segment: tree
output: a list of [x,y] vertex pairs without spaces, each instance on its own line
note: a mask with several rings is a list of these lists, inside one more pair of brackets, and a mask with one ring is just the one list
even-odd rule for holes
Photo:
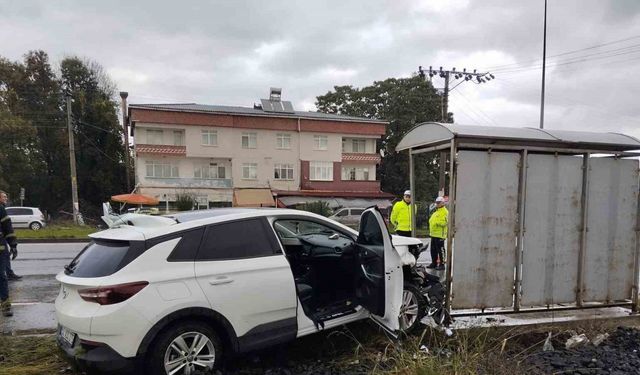
[[[428,121],[440,121],[442,117],[442,97],[430,82],[416,75],[409,78],[390,78],[383,81],[375,81],[373,85],[361,88],[355,88],[351,86],[335,86],[334,90],[317,97],[316,106],[321,112],[385,120],[390,122],[385,135],[380,144],[380,148],[385,152],[378,170],[383,191],[399,195],[409,187],[408,152],[396,153],[395,148],[404,135],[417,124]],[[415,158],[416,186],[416,197],[425,200],[431,199],[436,195],[438,188],[438,166],[436,154],[423,154]],[[453,122],[453,115],[449,112],[448,117],[449,122]]]
[[61,80],[66,91],[72,98],[72,110],[74,127],[76,135],[76,156],[79,196],[82,201],[89,203],[89,207],[83,207],[83,211],[92,216],[97,215],[101,203],[108,199],[115,192],[123,192],[126,188],[125,183],[125,173],[123,132],[117,117],[118,104],[114,99],[116,95],[115,86],[104,72],[103,68],[97,63],[74,57],[67,57],[61,63]]
[[[64,114],[61,109],[59,83],[49,64],[47,53],[40,51],[31,51],[25,55],[23,64],[11,62],[5,59],[0,59],[0,97],[4,105],[4,115],[12,125],[3,129],[3,140],[5,137],[4,130],[13,135],[13,140],[19,143],[22,148],[18,148],[6,160],[3,176],[9,190],[15,198],[20,187],[27,188],[28,204],[38,206],[54,212],[65,192],[64,178],[68,159],[60,150],[64,143]],[[30,141],[25,141],[30,137]]]

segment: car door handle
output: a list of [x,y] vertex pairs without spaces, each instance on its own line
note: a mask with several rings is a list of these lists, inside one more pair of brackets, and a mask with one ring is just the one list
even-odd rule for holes
[[209,280],[209,284],[212,285],[218,285],[225,284],[233,282],[233,279],[230,278],[226,276],[220,276],[222,277],[218,277],[210,279]]

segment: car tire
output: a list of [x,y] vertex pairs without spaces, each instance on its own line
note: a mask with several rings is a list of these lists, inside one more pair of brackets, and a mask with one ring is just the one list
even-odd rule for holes
[[42,224],[38,222],[33,222],[29,224],[29,228],[32,230],[36,231],[41,229],[42,228]]
[[[174,373],[175,375],[190,374],[212,374],[215,368],[219,367],[223,353],[222,343],[216,332],[208,325],[201,322],[182,322],[168,328],[158,336],[152,345],[147,356],[147,374],[170,374],[169,367],[173,370],[180,366],[181,370]],[[186,351],[179,352],[179,349],[186,349]],[[192,371],[186,371],[188,366]]]
[[404,337],[416,332],[421,323],[420,322],[426,313],[426,301],[420,290],[415,284],[405,282],[403,290],[403,295],[399,319],[400,325],[400,332]]

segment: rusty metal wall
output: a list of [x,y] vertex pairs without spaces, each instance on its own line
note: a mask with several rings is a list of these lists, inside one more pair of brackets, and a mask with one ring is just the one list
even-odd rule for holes
[[634,281],[634,258],[636,246],[636,223],[638,191],[638,161],[607,158],[591,158],[590,163],[590,172],[588,196],[588,204],[587,233],[585,255],[584,302],[612,302],[631,298]]
[[582,210],[581,206],[583,157],[528,154],[526,177],[526,196],[524,214],[524,235],[522,259],[521,307],[535,307],[576,301],[576,290],[578,283],[578,276]]
[[513,305],[513,298],[518,192],[518,165],[521,154],[505,152],[460,151],[457,156],[457,170],[455,210],[455,238],[452,273],[452,308],[462,308],[508,307]]

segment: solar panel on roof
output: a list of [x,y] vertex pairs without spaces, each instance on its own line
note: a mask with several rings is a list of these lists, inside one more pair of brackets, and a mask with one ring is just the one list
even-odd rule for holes
[[295,112],[292,104],[290,101],[284,101],[282,102],[283,108],[283,112],[289,113],[293,113]]

